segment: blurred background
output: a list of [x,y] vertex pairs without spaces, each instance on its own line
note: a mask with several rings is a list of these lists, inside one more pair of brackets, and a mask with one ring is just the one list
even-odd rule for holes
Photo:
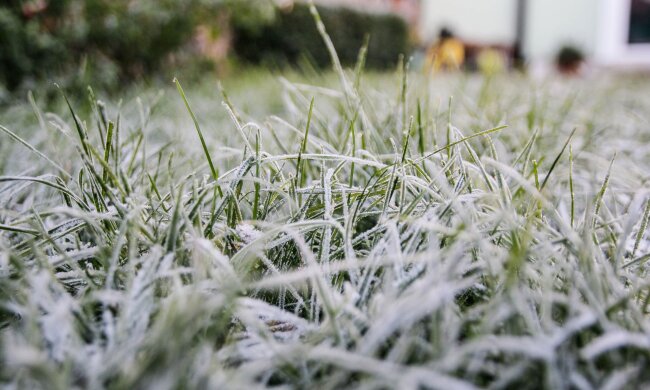
[[[328,67],[330,61],[306,2],[287,0],[5,0],[0,7],[0,99],[47,82],[54,82],[72,89],[89,85],[109,90],[134,81],[165,79],[178,74],[187,79],[199,79],[210,73],[225,78],[248,66],[261,66],[267,69],[284,69],[288,67],[305,71]],[[453,0],[316,0],[322,19],[344,65],[355,65],[361,47],[368,42],[366,67],[373,69],[393,69],[402,53],[410,60],[410,69],[434,74],[449,71],[496,73],[514,70],[539,74],[557,73],[580,76],[599,69],[622,71],[642,71],[650,69],[650,0]]]

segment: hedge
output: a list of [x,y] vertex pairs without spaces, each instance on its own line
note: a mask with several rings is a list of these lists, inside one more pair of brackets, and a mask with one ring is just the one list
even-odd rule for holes
[[45,2],[18,0],[7,0],[0,5],[0,101],[4,90],[16,91],[28,81],[46,80],[59,82],[63,79],[76,80],[75,74],[80,73],[80,69],[92,74],[90,82],[95,86],[104,79],[106,86],[142,77],[154,75],[166,65],[170,54],[180,52],[190,43],[197,25],[213,23],[221,12],[226,12],[241,25],[260,25],[273,18],[274,10],[272,0],[52,0]]
[[[330,58],[307,5],[296,3],[290,11],[279,11],[272,23],[260,26],[245,26],[234,23],[234,50],[239,59],[256,64],[275,65],[297,64],[306,58],[316,67],[327,67],[330,63]],[[393,67],[401,54],[407,54],[409,50],[409,30],[406,22],[396,15],[384,14],[370,14],[344,8],[319,7],[319,13],[336,49],[341,62],[345,65],[351,65],[355,63],[366,36],[370,37],[366,63],[368,67],[378,69]]]

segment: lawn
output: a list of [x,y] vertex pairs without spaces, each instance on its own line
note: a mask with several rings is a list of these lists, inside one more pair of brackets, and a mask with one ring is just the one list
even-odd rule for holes
[[119,97],[106,97],[98,90],[84,98],[63,99],[19,98],[0,112],[0,382],[12,388],[366,388],[433,389],[510,388],[637,388],[650,383],[650,320],[649,237],[650,81],[639,77],[602,74],[580,79],[535,79],[518,75],[443,75],[429,80],[416,72],[363,73],[352,70],[276,74],[261,70],[240,71],[221,85],[210,75],[197,84],[172,83],[128,89]]

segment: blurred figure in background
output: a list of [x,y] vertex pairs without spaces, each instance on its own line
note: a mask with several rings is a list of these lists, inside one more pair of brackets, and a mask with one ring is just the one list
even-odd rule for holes
[[459,70],[463,64],[465,59],[465,52],[464,45],[461,41],[454,37],[454,34],[447,28],[441,28],[438,41],[428,50],[425,66],[425,71],[429,74],[443,70]]

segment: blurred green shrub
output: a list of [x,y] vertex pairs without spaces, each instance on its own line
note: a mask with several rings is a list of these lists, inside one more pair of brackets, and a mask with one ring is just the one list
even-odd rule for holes
[[[173,62],[176,66],[191,63],[191,52],[183,49],[194,35],[198,25],[209,26],[214,35],[219,35],[227,26],[219,25],[225,13],[235,35],[234,49],[240,58],[251,63],[284,65],[306,60],[319,67],[325,67],[331,62],[306,4],[296,4],[290,12],[276,12],[272,0],[9,0],[0,4],[0,97],[4,88],[11,91],[40,79],[57,82],[65,86],[82,87],[88,84],[110,89],[119,86],[121,82],[154,75],[169,64],[170,54],[177,53]],[[409,51],[408,27],[401,18],[390,15],[372,15],[346,9],[321,8],[321,15],[343,64],[354,64],[366,35],[371,35],[366,65],[373,68],[386,68],[394,65],[399,55]]]
[[102,87],[108,87],[112,84],[154,74],[166,65],[170,54],[177,52],[189,42],[194,35],[196,27],[201,24],[212,25],[218,35],[217,15],[225,13],[241,25],[255,26],[273,19],[274,11],[271,0],[30,0],[9,0],[0,4],[0,89],[14,90],[29,80],[47,79],[66,84],[83,83],[100,83]]
[[[317,67],[327,67],[330,63],[328,52],[317,30],[308,6],[303,4],[295,4],[291,10],[278,12],[273,22],[262,25],[241,24],[233,21],[235,53],[243,60],[254,63],[279,66],[298,63],[306,58]],[[370,36],[369,46],[366,63],[368,67],[379,69],[395,66],[400,54],[408,54],[410,47],[408,26],[405,21],[398,16],[385,14],[369,14],[345,8],[333,8],[319,7],[319,13],[334,44],[341,62],[345,65],[355,64],[366,35]]]
[[[61,0],[56,2],[57,6],[47,9],[38,11],[25,6],[26,2],[18,1],[10,1],[0,7],[0,81],[7,89],[12,90],[19,86],[27,78],[36,78],[45,76],[56,72],[65,62],[69,52],[69,47],[65,42],[71,42],[74,38],[71,30],[61,25],[61,18],[63,11],[67,6],[68,1]],[[38,12],[33,14],[29,12]]]
[[561,47],[556,56],[556,65],[559,71],[566,74],[574,74],[578,72],[580,67],[585,60],[585,55],[581,49],[575,46],[569,45],[565,45]]
[[155,71],[166,55],[180,46],[192,36],[194,26],[193,15],[193,2],[177,0],[142,0],[134,2],[127,0],[86,0],[85,21],[87,25],[87,47],[100,52],[117,63],[124,77],[140,76],[147,72]]

